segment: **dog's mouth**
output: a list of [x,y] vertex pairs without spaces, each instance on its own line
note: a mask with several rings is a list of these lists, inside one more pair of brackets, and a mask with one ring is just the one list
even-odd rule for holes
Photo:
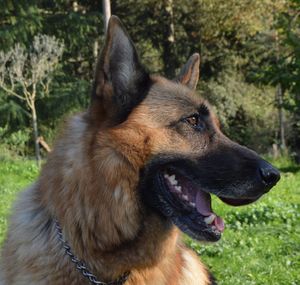
[[[219,240],[225,227],[224,220],[213,211],[211,200],[211,194],[204,190],[191,179],[180,173],[170,169],[158,172],[158,180],[160,189],[159,194],[160,210],[165,216],[170,217],[174,224],[180,228],[184,232],[193,238],[200,240],[213,241]],[[218,196],[222,201],[230,205],[235,206],[245,205],[253,202],[260,197],[254,198],[241,199],[229,198]]]

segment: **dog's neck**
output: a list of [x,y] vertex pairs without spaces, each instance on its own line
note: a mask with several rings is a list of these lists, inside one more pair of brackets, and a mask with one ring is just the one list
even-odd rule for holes
[[[164,257],[174,254],[178,233],[170,221],[164,219],[157,214],[140,206],[139,196],[136,192],[138,180],[138,169],[111,148],[111,141],[105,141],[102,135],[96,143],[93,139],[96,134],[85,135],[79,131],[66,134],[49,158],[40,179],[40,185],[47,185],[47,192],[43,193],[43,199],[46,205],[53,205],[49,209],[60,222],[65,236],[77,256],[88,264],[92,272],[104,281],[113,280],[125,272],[140,269],[157,265]],[[99,143],[98,152],[90,152],[80,143],[83,136],[89,142],[84,145]],[[77,117],[76,127],[81,124],[84,129],[84,121]],[[64,161],[62,165],[57,165],[56,161]],[[66,145],[74,145],[66,150]],[[48,177],[52,173],[59,176]],[[44,178],[43,173],[48,173]]]
[[[78,234],[72,236],[68,234],[66,234],[74,252],[86,263],[87,263],[92,273],[96,275],[98,278],[107,282],[117,278],[127,271],[131,271],[131,272],[145,268],[149,268],[157,266],[166,257],[174,255],[178,236],[177,230],[174,229],[173,226],[162,223],[161,220],[154,215],[150,215],[144,222],[143,228],[139,232],[136,237],[131,240],[125,240],[120,242],[120,244],[113,247],[106,251],[102,250],[93,236],[95,231],[90,230],[91,239],[86,241],[81,238]],[[69,226],[64,224],[65,232],[74,230]],[[86,228],[81,228],[82,231],[89,230]]]

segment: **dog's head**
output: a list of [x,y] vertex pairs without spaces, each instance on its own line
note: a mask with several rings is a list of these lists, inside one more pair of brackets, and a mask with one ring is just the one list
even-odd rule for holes
[[177,78],[171,80],[161,77],[149,75],[142,66],[132,42],[118,18],[112,17],[109,23],[106,40],[97,68],[89,114],[91,121],[101,129],[108,130],[113,148],[117,156],[122,158],[136,175],[135,194],[143,206],[158,214],[163,219],[170,220],[188,235],[199,240],[218,241],[224,228],[223,219],[214,214],[211,205],[211,193],[217,196],[226,203],[235,206],[244,205],[255,201],[272,188],[281,177],[275,168],[252,151],[230,140],[220,130],[218,121],[208,103],[194,93],[199,75],[199,54],[194,54],[182,68]]

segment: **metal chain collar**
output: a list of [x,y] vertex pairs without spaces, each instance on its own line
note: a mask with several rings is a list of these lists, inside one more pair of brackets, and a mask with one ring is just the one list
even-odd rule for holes
[[65,250],[65,254],[69,256],[72,262],[75,264],[76,268],[84,277],[88,279],[91,284],[104,285],[123,285],[127,280],[129,276],[130,272],[126,272],[122,275],[116,280],[107,283],[105,282],[98,281],[95,275],[92,274],[88,269],[85,263],[81,261],[72,253],[71,248],[67,241],[64,240],[62,232],[62,228],[57,220],[55,220],[55,226],[56,228],[59,241],[62,243],[63,247]]

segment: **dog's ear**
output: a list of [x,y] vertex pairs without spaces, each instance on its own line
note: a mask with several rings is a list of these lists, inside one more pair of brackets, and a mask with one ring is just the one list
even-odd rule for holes
[[187,62],[181,69],[179,74],[175,79],[175,81],[179,82],[185,85],[191,89],[195,91],[199,78],[200,54],[196,53],[191,56]]
[[150,78],[148,74],[141,65],[134,45],[121,22],[116,16],[112,16],[109,21],[106,36],[105,44],[97,64],[92,94],[91,113],[97,113],[97,119],[108,120],[113,121],[113,123],[119,123],[125,120],[128,115],[137,104],[142,101],[150,86]]

